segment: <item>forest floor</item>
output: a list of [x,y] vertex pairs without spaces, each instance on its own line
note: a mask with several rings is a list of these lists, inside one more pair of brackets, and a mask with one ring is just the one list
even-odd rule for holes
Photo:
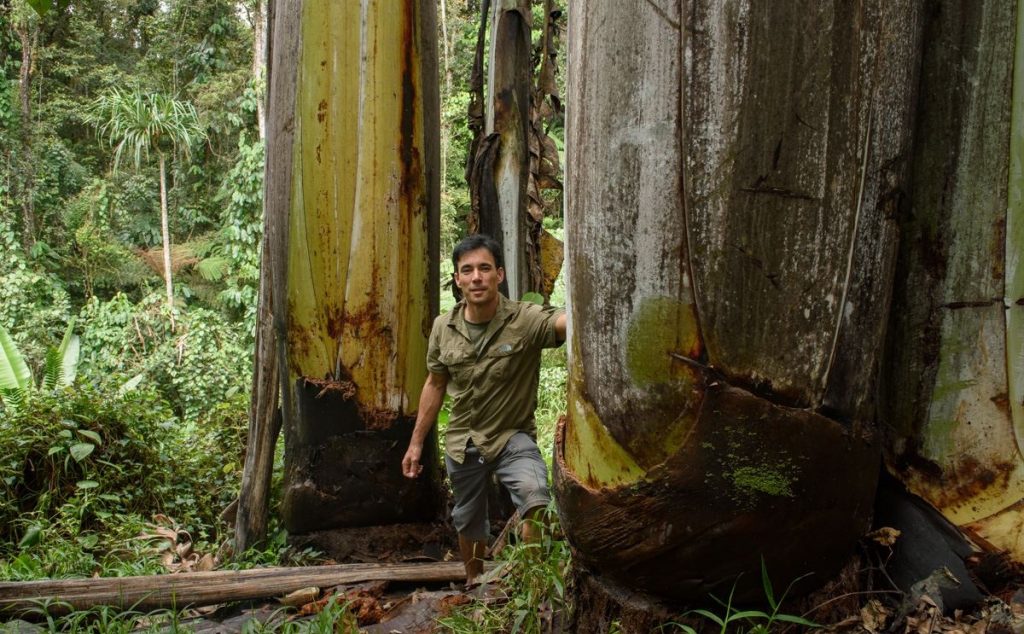
[[[503,545],[513,521],[496,536],[498,554],[488,564],[483,584],[466,589],[460,579],[444,582],[372,581],[327,587],[305,587],[284,596],[131,616],[97,609],[48,620],[43,613],[0,624],[0,633],[83,632],[185,632],[234,634],[342,632],[346,633],[531,632],[685,633],[726,632],[746,633],[793,632],[814,629],[825,632],[869,634],[1024,634],[1024,579],[1008,578],[991,594],[975,605],[962,610],[946,609],[943,592],[956,582],[949,573],[938,572],[905,593],[894,589],[886,569],[888,546],[873,541],[852,558],[841,574],[826,586],[802,598],[786,597],[782,588],[766,589],[764,605],[729,606],[711,601],[700,610],[675,609],[642,596],[637,604],[648,614],[640,620],[629,609],[598,615],[608,628],[593,629],[594,620],[571,614],[572,595],[583,585],[579,571],[570,571],[568,549],[560,534],[546,540],[540,552],[529,552],[523,544]],[[307,535],[295,545],[318,548],[324,564],[405,563],[451,561],[457,558],[451,527],[443,524],[415,524],[361,529],[344,529]],[[176,574],[189,575],[193,567],[178,567]],[[818,623],[817,629],[800,625],[800,621]],[[109,628],[102,621],[113,616]]]
[[[370,634],[495,631],[487,622],[486,613],[514,601],[515,583],[509,583],[500,564],[489,572],[489,582],[466,590],[461,583],[410,584],[401,582],[371,582],[326,588],[305,588],[280,598],[203,607],[179,612],[168,622],[166,615],[135,621],[135,630],[168,634],[184,632],[211,634],[242,634],[268,632],[364,632]],[[973,610],[943,614],[941,599],[933,599],[927,587],[912,596],[897,596],[890,593],[841,594],[824,600],[816,611],[819,615],[810,614],[825,632],[878,634],[899,632],[905,634],[1024,634],[1024,587],[1019,586],[1006,597],[991,596]],[[717,615],[726,622],[722,625],[705,616],[694,618],[681,615],[656,632],[687,632],[687,625],[699,632],[756,632],[757,622],[739,618],[731,620],[721,605]],[[535,607],[540,613],[534,623],[541,626],[521,631],[558,632],[569,626],[568,616],[545,602]],[[35,633],[78,630],[73,627],[55,627],[44,622],[17,620],[0,625],[0,633]],[[779,620],[761,631],[776,632],[807,630]],[[608,632],[632,632],[626,623],[611,622]],[[458,614],[459,629],[442,622]],[[813,600],[820,601],[824,595],[820,594]]]

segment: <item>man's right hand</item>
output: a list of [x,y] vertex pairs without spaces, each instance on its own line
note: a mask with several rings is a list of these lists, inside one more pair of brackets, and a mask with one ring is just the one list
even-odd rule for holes
[[422,451],[422,447],[411,443],[403,459],[402,464],[403,475],[408,478],[415,479],[422,473],[424,467],[420,463],[420,459]]

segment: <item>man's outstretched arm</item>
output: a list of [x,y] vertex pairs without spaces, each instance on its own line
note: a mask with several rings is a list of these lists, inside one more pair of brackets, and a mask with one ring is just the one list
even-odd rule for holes
[[564,342],[566,338],[567,328],[567,319],[566,314],[563,310],[556,318],[555,323],[555,329],[558,343]]
[[431,428],[434,424],[443,402],[448,379],[447,375],[429,372],[421,392],[416,420],[408,448],[402,462],[402,470],[404,475],[409,478],[417,478],[424,469],[419,460],[422,454],[423,444]]

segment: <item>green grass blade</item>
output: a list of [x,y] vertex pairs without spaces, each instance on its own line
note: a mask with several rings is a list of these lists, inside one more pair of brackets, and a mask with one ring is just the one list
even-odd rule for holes
[[778,605],[776,602],[772,585],[767,569],[766,563],[763,556],[761,558],[761,576],[762,584],[766,599],[773,611],[777,611]]
[[794,615],[780,614],[774,616],[774,620],[800,625],[808,627],[818,628],[822,627],[822,625]]
[[723,619],[716,614],[710,611],[703,609],[695,609],[690,612],[698,615],[703,617],[715,623],[720,626],[724,627],[726,623]]

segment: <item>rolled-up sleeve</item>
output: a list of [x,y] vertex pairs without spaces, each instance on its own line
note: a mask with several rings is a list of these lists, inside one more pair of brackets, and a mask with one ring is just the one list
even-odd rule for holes
[[531,305],[525,307],[530,316],[531,330],[534,342],[541,347],[546,348],[558,347],[563,342],[559,342],[555,325],[557,317],[564,313],[564,309],[548,306]]
[[435,374],[439,374],[448,375],[448,369],[440,360],[441,351],[440,346],[442,333],[445,327],[444,322],[444,315],[435,318],[428,342],[428,346],[426,358],[426,363],[428,371]]

